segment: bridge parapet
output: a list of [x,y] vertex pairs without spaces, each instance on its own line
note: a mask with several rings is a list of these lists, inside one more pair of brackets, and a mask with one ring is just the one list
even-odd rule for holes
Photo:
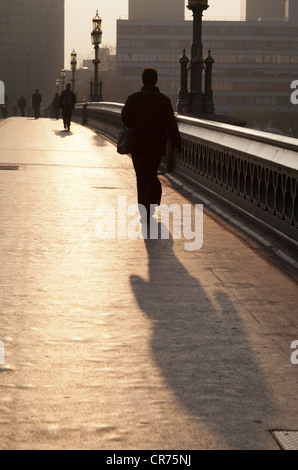
[[[173,155],[169,150],[164,162],[167,171],[171,171],[184,176],[199,184],[216,195],[231,202],[255,217],[289,237],[296,242],[298,241],[298,140],[286,137],[216,122],[192,118],[178,115],[177,120],[182,139],[182,153]],[[122,126],[121,117],[122,104],[116,103],[88,103],[76,105],[75,114],[77,118],[83,116],[83,122],[96,128],[115,142]]]

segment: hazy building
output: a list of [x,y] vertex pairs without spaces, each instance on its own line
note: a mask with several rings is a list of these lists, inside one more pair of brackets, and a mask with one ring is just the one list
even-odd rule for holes
[[298,1],[296,0],[241,0],[241,11],[240,15],[242,20],[252,21],[270,19],[277,19],[289,21],[294,22],[298,22]]
[[143,20],[147,19],[152,20],[184,20],[184,0],[171,0],[169,3],[169,0],[129,0],[129,20]]
[[286,7],[285,5],[286,10],[285,13],[286,19],[291,22],[295,22],[298,23],[298,1],[296,0],[286,0]]
[[213,85],[215,106],[218,111],[228,112],[228,110],[242,108],[274,112],[297,113],[296,109],[290,103],[290,83],[298,77],[298,46],[297,25],[293,23],[270,21],[242,22],[244,21],[224,22],[207,21],[204,25],[204,45],[212,50],[212,55],[215,60],[213,71]]
[[56,79],[60,77],[60,72],[64,65],[64,0],[0,0],[0,80],[4,80],[10,108],[15,105],[19,97],[23,95],[27,98],[27,102],[31,105],[31,97],[35,89],[39,88],[43,98],[43,106],[48,106],[54,96]]
[[158,70],[159,76],[159,80],[158,85],[161,91],[165,92],[172,100],[175,103],[180,85],[180,68],[178,60],[182,53],[182,49],[190,43],[189,39],[191,34],[190,22],[181,22],[168,21],[170,22],[147,20],[118,20],[117,25],[117,68],[126,83],[128,90],[132,92],[140,88],[141,84],[141,77],[142,69],[146,66],[154,67]]
[[259,19],[269,18],[272,19],[285,19],[285,0],[241,0],[241,18],[248,21],[255,21]]
[[189,26],[184,20],[185,0],[129,0],[129,20],[117,20],[117,68],[124,80],[128,90],[132,92],[140,88],[141,84],[141,73],[144,66],[151,66],[157,68],[159,73],[159,88],[170,96],[173,102],[177,101],[177,92],[180,81],[180,70],[177,61],[184,44],[188,43],[190,31]]
[[[111,54],[111,52],[110,48],[106,47],[101,47],[100,50],[100,62],[98,67],[99,71],[104,70],[108,70],[115,69],[116,67],[116,54]],[[83,62],[83,67],[84,69],[88,69],[94,71],[94,66],[93,59],[84,59]]]

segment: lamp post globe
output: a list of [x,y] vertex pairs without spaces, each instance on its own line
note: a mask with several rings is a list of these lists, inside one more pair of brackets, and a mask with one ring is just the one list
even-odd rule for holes
[[66,73],[65,69],[62,69],[61,72],[61,77],[62,87],[62,91],[64,90],[64,86],[65,82]]
[[188,0],[188,5],[186,6],[190,9],[196,8],[203,9],[209,9],[208,0]]
[[98,14],[98,9],[96,12],[96,16],[94,17],[92,21],[93,23],[93,30],[91,34],[92,38],[92,44],[94,45],[98,44],[97,45],[101,44],[102,38],[102,31],[101,29],[102,19]]

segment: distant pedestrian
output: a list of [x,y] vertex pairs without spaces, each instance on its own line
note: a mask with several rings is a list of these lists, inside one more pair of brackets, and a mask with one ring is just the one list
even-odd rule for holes
[[21,116],[24,117],[25,115],[25,110],[27,105],[26,98],[25,100],[24,96],[21,96],[18,101],[18,106],[21,112]]
[[36,89],[36,90],[32,97],[32,107],[34,111],[35,120],[36,118],[37,120],[40,116],[40,105],[42,101],[42,97],[38,89]]
[[1,105],[2,110],[2,114],[3,118],[7,118],[8,116],[8,106],[9,100],[7,95],[5,95],[5,104]]
[[52,113],[53,117],[55,117],[58,121],[60,112],[60,107],[59,102],[60,104],[60,98],[58,93],[55,94],[51,107],[52,105]]
[[76,102],[76,97],[74,93],[72,92],[71,88],[71,84],[68,83],[66,86],[66,90],[63,91],[60,96],[59,104],[61,109],[62,109],[62,113],[64,124],[64,129],[66,129],[70,130],[71,121],[73,109],[74,109]]
[[170,99],[159,91],[156,86],[158,79],[158,75],[156,70],[151,68],[144,68],[142,76],[143,86],[141,90],[129,96],[122,111],[122,120],[125,126],[134,128],[135,132],[135,137],[134,148],[132,154],[132,158],[137,180],[138,204],[143,205],[147,211],[147,220],[150,221],[150,205],[160,206],[162,191],[161,184],[158,178],[158,170],[162,158],[166,153],[167,138],[169,137],[173,147],[177,152],[181,151],[181,139]]

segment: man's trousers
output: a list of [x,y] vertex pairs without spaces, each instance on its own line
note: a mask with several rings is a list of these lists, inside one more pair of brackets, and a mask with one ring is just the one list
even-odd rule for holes
[[137,155],[133,154],[132,157],[134,167],[136,175],[137,182],[138,204],[142,204],[146,208],[148,218],[150,215],[150,205],[160,205],[162,193],[162,189],[161,184],[158,178],[158,171],[160,163],[162,156],[156,156],[150,157],[143,155]]

